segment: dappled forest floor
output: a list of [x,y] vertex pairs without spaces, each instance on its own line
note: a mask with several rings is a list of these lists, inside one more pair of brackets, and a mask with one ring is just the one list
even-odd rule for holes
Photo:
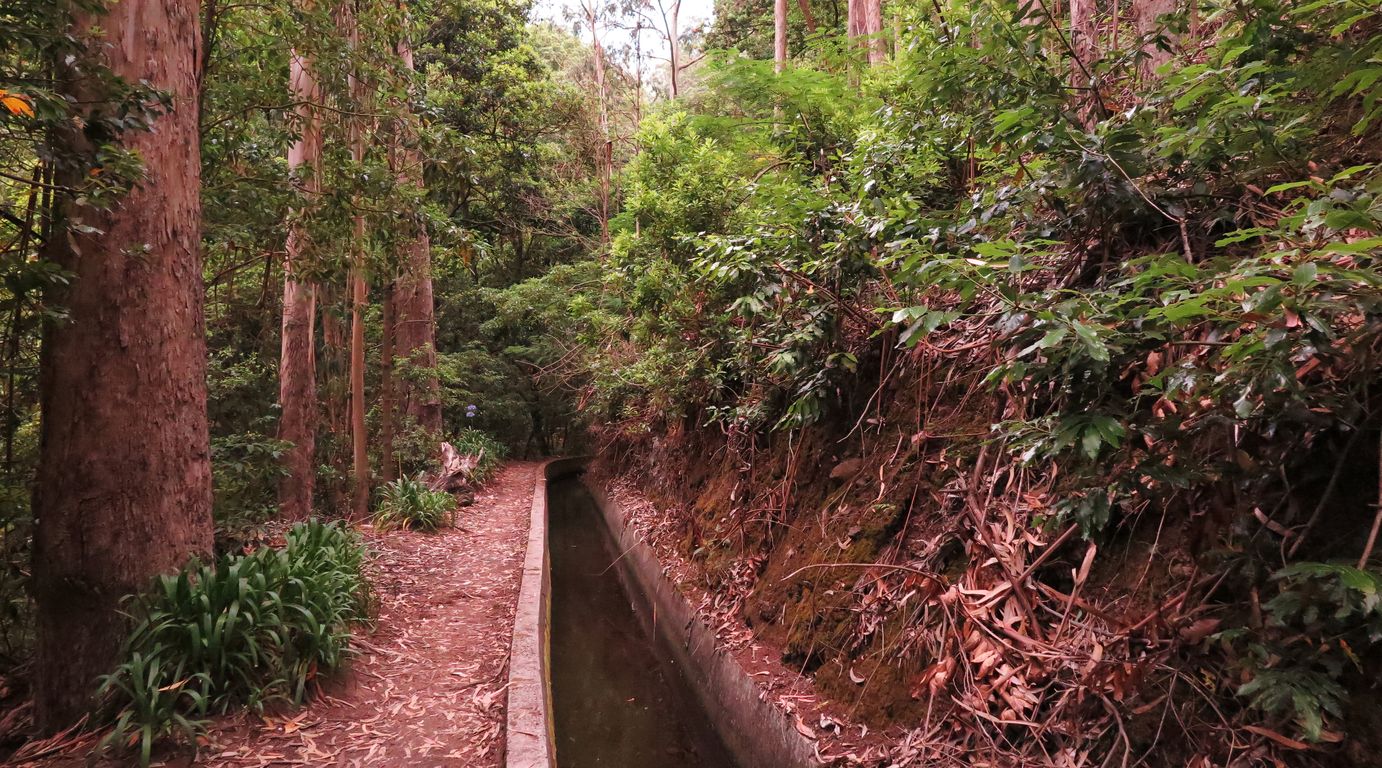
[[[214,720],[195,755],[185,751],[164,755],[154,766],[449,766],[476,768],[500,765],[509,644],[538,463],[514,462],[505,465],[478,493],[474,504],[457,512],[457,526],[430,533],[407,531],[377,532],[364,530],[374,556],[370,570],[377,611],[375,626],[352,641],[359,654],[338,679],[323,682],[321,694],[305,707],[261,714],[243,713]],[[14,765],[45,766],[85,765],[93,743],[89,737],[33,760],[15,760]]]

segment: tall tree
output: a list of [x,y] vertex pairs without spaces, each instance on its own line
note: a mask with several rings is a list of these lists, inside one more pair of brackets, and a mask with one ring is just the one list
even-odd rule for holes
[[817,30],[818,25],[815,17],[810,5],[810,0],[797,0],[798,6],[802,14],[806,28],[808,34],[814,34]]
[[1093,113],[1092,105],[1097,102],[1097,95],[1091,90],[1099,86],[1092,76],[1097,46],[1097,9],[1095,0],[1069,0],[1069,28],[1072,58],[1072,84],[1076,90],[1077,97],[1082,103],[1078,112],[1086,118]]
[[657,0],[657,6],[662,18],[664,35],[668,46],[669,76],[669,94],[672,99],[676,99],[680,94],[680,75],[683,68],[681,60],[681,38],[679,28],[679,22],[681,6],[681,0]]
[[[349,413],[352,454],[352,474],[353,478],[352,509],[357,520],[367,517],[371,481],[367,442],[365,394],[365,324],[364,312],[368,297],[368,289],[365,276],[366,221],[358,201],[353,216],[349,276],[351,319],[349,362]],[[368,87],[359,70],[355,69],[349,74],[350,106],[359,112],[349,123],[351,158],[358,168],[365,160],[366,121]],[[352,51],[358,54],[360,46],[359,21],[350,2],[343,2],[340,7],[340,22]]]
[[886,59],[887,51],[885,41],[881,38],[883,19],[882,0],[847,0],[847,35],[852,40],[864,39],[863,44],[867,52],[867,57],[870,64],[876,64]]
[[[1154,39],[1164,28],[1159,18],[1176,10],[1176,0],[1132,0],[1130,11],[1137,33],[1145,39]],[[1144,56],[1139,67],[1141,76],[1145,79],[1153,77],[1157,68],[1169,61],[1171,53],[1155,42],[1150,42],[1143,47]]]
[[[412,236],[406,239],[401,256],[402,274],[394,289],[393,300],[395,354],[409,362],[410,374],[397,382],[403,412],[420,427],[434,433],[442,431],[442,410],[435,344],[435,312],[431,258],[431,241],[421,215],[414,215]],[[396,168],[400,183],[413,189],[420,200],[423,183],[422,157],[416,146],[418,137],[415,119],[407,105],[402,105],[399,118],[400,126]],[[403,71],[411,75],[415,66],[411,44],[405,38],[399,41],[397,50]]]
[[201,35],[197,0],[120,0],[104,15],[78,13],[74,33],[86,42],[83,54],[67,61],[59,71],[61,86],[88,126],[101,122],[115,95],[109,82],[90,75],[103,65],[127,84],[146,83],[172,99],[149,131],[125,131],[103,148],[74,120],[55,132],[54,155],[82,160],[64,164],[56,182],[62,190],[79,188],[90,174],[96,152],[127,151],[142,157],[143,172],[125,196],[98,210],[72,194],[56,201],[61,235],[50,238],[46,255],[74,276],[69,285],[52,290],[47,302],[67,308],[69,319],[46,326],[41,357],[42,409],[41,461],[35,487],[34,583],[37,606],[36,721],[47,732],[72,724],[91,706],[98,676],[112,669],[127,631],[119,602],[124,595],[148,588],[154,575],[179,568],[191,554],[210,552],[212,532],[202,273],[197,58]]
[[774,49],[775,71],[780,74],[785,68],[787,57],[787,0],[774,0]]
[[[315,321],[315,292],[311,283],[303,279],[309,248],[309,237],[300,216],[290,225],[285,246],[284,284],[279,371],[279,439],[292,443],[284,455],[284,473],[279,482],[279,501],[281,514],[288,519],[305,519],[312,512],[315,471],[316,398]],[[290,91],[295,102],[299,133],[288,153],[288,166],[308,206],[321,192],[322,125],[318,107],[321,91],[307,56],[295,52],[290,63]]]
[[601,10],[595,0],[584,0],[582,6],[583,20],[590,29],[593,72],[597,99],[599,139],[596,160],[597,174],[599,178],[598,214],[602,246],[608,246],[610,239],[609,225],[611,180],[613,156],[612,148],[613,144],[610,129],[605,53],[599,30],[602,19]]
[[862,33],[867,39],[868,60],[870,64],[878,64],[887,59],[887,43],[882,34],[883,30],[883,15],[882,0],[863,0],[864,19]]
[[396,316],[393,296],[394,284],[384,286],[382,301],[381,334],[381,358],[379,390],[381,478],[384,483],[392,482],[396,478],[394,458],[394,438],[395,406],[394,389]]

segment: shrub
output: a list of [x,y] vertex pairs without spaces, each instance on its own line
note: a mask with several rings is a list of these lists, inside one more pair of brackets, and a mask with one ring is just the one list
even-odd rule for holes
[[454,510],[456,500],[446,492],[430,490],[420,474],[416,478],[403,477],[383,486],[374,517],[374,525],[381,530],[389,530],[395,528],[409,528],[433,532],[442,525],[447,515]]
[[224,551],[233,545],[252,539],[266,521],[272,519],[277,511],[276,487],[278,480],[287,474],[281,459],[291,446],[289,442],[275,439],[255,430],[226,436],[213,437],[211,444],[214,487],[214,514],[217,532],[218,551]]
[[467,428],[454,435],[449,442],[463,455],[481,455],[481,460],[472,478],[477,484],[488,479],[501,462],[507,455],[507,449],[505,445],[485,431]]
[[257,710],[272,698],[302,702],[309,682],[321,672],[338,667],[347,653],[351,626],[367,617],[367,586],[362,569],[366,551],[358,536],[340,524],[315,521],[296,525],[287,533],[285,546],[220,558],[213,566],[192,562],[180,574],[161,576],[153,592],[135,599],[131,613],[136,623],[126,645],[123,663],[103,681],[101,690],[120,708],[106,744],[140,745],[141,764],[148,765],[153,741],[172,735],[194,736],[201,726],[199,717],[243,703]]

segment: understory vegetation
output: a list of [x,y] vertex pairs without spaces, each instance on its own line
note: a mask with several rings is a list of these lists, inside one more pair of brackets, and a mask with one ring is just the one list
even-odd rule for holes
[[450,493],[431,490],[422,475],[416,478],[402,477],[381,487],[373,520],[375,527],[381,530],[400,528],[433,531],[443,526],[456,507],[456,500]]
[[301,704],[315,680],[338,668],[348,656],[351,630],[369,617],[369,589],[363,571],[365,548],[358,535],[340,524],[314,521],[290,528],[281,547],[265,546],[246,554],[224,556],[210,564],[193,564],[180,574],[164,576],[152,592],[136,599],[128,609],[135,622],[120,665],[101,685],[117,712],[106,745],[136,747],[142,765],[148,765],[155,741],[169,735],[194,740],[205,717],[233,706],[247,706],[257,711],[277,699]]

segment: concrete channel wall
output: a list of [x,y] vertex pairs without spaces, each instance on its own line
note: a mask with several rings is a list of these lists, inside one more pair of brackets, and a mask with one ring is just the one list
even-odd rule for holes
[[547,546],[547,487],[549,481],[579,472],[587,461],[582,458],[548,460],[538,475],[533,493],[529,530],[510,652],[505,745],[506,768],[554,768],[556,764],[549,678],[549,640],[550,588]]
[[[785,714],[763,698],[759,687],[730,654],[718,647],[714,632],[702,622],[673,582],[665,575],[654,551],[627,525],[623,511],[597,488],[590,488],[604,519],[607,531],[621,555],[618,561],[620,576],[648,598],[655,616],[659,644],[673,655],[714,726],[742,768],[804,768],[817,765],[813,743],[798,732]],[[506,768],[556,768],[550,687],[548,683],[550,590],[547,548],[547,482],[579,472],[588,459],[578,458],[547,462],[534,490],[531,523],[511,650],[506,741]]]
[[807,768],[821,765],[815,757],[814,743],[798,732],[786,714],[764,698],[762,691],[730,653],[719,647],[714,631],[704,623],[673,581],[667,577],[655,551],[628,525],[624,511],[598,488],[590,488],[618,551],[622,554],[618,563],[621,577],[638,587],[651,604],[660,647],[670,651],[715,728],[741,768]]

